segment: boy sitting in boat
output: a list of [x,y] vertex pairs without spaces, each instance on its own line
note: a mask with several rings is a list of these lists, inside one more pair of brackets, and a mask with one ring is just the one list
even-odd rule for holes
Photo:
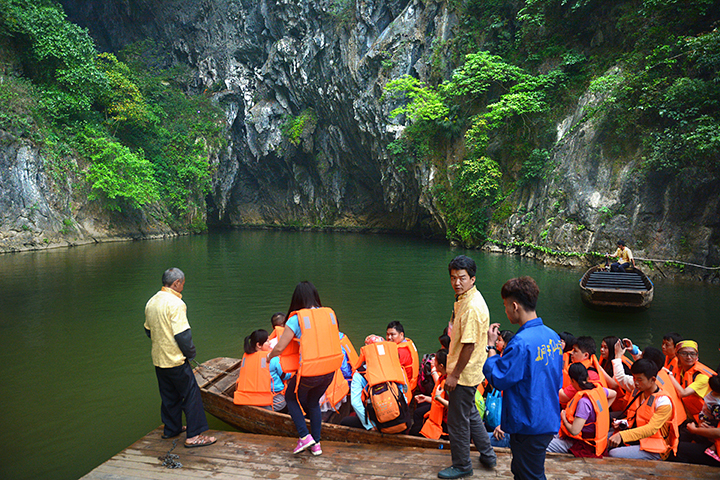
[[[570,357],[572,363],[579,363],[583,364],[588,372],[588,377],[590,382],[607,387],[607,384],[604,378],[600,376],[600,372],[601,368],[595,355],[596,349],[596,342],[591,336],[581,336],[576,338]],[[577,392],[576,388],[572,386],[567,368],[563,372],[563,387],[559,392],[560,405],[564,408]]]
[[627,248],[624,240],[618,240],[617,245],[617,249],[615,253],[610,256],[617,258],[618,261],[611,264],[610,267],[610,271],[615,272],[620,272],[625,273],[625,269],[631,266],[634,268],[635,266],[634,258],[631,250]]

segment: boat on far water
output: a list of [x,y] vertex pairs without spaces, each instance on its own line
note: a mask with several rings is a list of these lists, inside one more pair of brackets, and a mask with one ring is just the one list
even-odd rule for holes
[[654,291],[654,286],[652,282],[640,269],[633,267],[628,268],[625,272],[613,272],[606,270],[604,266],[594,266],[587,271],[580,280],[581,297],[583,302],[590,307],[600,309],[644,309],[649,307],[653,299]]

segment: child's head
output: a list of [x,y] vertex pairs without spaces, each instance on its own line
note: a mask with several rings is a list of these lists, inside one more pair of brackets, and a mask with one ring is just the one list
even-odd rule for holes
[[637,389],[645,392],[650,393],[656,389],[656,385],[655,382],[657,374],[659,370],[656,364],[650,360],[642,358],[631,365],[631,372],[633,376],[634,382]]
[[244,350],[246,354],[251,354],[261,350],[270,350],[270,345],[268,339],[269,335],[267,331],[262,329],[254,331],[244,339]]
[[447,350],[441,349],[436,352],[434,359],[436,370],[442,375],[446,373],[447,355]]
[[496,348],[498,353],[502,353],[502,352],[507,344],[514,335],[513,331],[507,330],[500,331],[495,343]]
[[718,398],[720,398],[720,375],[717,375],[717,374],[709,378],[709,386],[712,391],[714,396]]
[[581,336],[577,338],[575,344],[573,347],[571,358],[573,363],[580,362],[590,358],[596,351],[596,345],[595,341],[592,337],[588,336]]
[[286,317],[284,313],[280,312],[276,313],[271,316],[271,321],[272,327],[283,326],[284,326]]
[[568,370],[568,374],[571,380],[573,380],[577,384],[576,388],[586,390],[590,390],[594,388],[594,385],[588,381],[588,372],[584,365],[580,363],[574,363],[569,366]]
[[441,345],[445,350],[449,350],[449,347],[451,339],[446,333],[444,333],[439,337],[439,341]]

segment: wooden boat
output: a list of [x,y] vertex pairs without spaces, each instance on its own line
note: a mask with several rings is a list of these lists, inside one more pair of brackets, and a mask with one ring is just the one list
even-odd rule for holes
[[[290,415],[270,411],[259,407],[238,405],[232,403],[241,359],[222,357],[205,362],[194,369],[195,377],[200,387],[205,411],[234,427],[246,432],[269,435],[293,437],[297,437],[296,429]],[[368,444],[380,444],[432,448],[449,448],[449,441],[433,440],[428,438],[397,434],[387,434],[323,422],[322,433],[322,440]]]
[[587,271],[580,280],[581,298],[586,305],[596,308],[641,309],[649,307],[652,301],[654,292],[654,286],[652,282],[641,270],[632,267],[623,272],[607,272],[603,266],[594,266]]

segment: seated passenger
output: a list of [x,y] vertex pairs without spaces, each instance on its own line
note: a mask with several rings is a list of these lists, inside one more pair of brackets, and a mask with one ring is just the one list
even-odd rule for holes
[[[607,388],[607,384],[604,377],[600,376],[601,368],[595,356],[596,348],[596,344],[593,338],[588,336],[581,336],[577,338],[570,357],[572,363],[579,363],[583,364],[588,372],[588,377],[591,382]],[[565,406],[573,398],[577,391],[571,384],[567,369],[563,373],[563,387],[559,392],[559,398],[561,406]]]
[[555,436],[545,451],[559,453],[571,453],[579,457],[601,457],[607,448],[608,433],[610,425],[609,409],[616,397],[616,392],[589,382],[587,369],[581,363],[573,363],[568,371],[573,387],[578,391],[561,414],[562,423],[559,435]]
[[[347,417],[342,420],[340,424],[353,427],[378,430],[387,433],[399,433],[407,429],[408,417],[408,410],[404,395],[407,388],[407,381],[404,370],[400,365],[397,344],[385,341],[377,335],[369,335],[365,341],[366,345],[361,350],[351,384],[350,389],[351,404],[356,415]],[[388,387],[386,391],[393,395],[397,392],[398,396],[393,399],[397,401],[399,411],[398,417],[391,421],[395,425],[384,425],[372,418],[372,402],[378,389]]]
[[398,321],[392,321],[387,325],[386,340],[397,344],[400,362],[404,369],[408,380],[408,403],[410,402],[412,393],[416,389],[419,372],[419,358],[417,350],[411,339],[405,337],[403,325]]
[[271,347],[272,349],[276,345],[278,340],[282,334],[284,329],[285,319],[285,314],[281,312],[277,312],[271,316],[271,323],[273,330],[270,334],[269,338]]
[[239,373],[233,402],[238,405],[252,405],[275,411],[286,411],[286,403],[283,391],[285,387],[284,381],[292,376],[283,372],[280,365],[280,360],[277,356],[268,362],[267,355],[271,350],[268,332],[262,329],[253,332],[244,339],[244,353]]
[[422,435],[428,438],[433,438],[438,439],[446,428],[443,428],[447,413],[446,408],[448,404],[444,390],[444,384],[446,376],[447,350],[441,348],[433,357],[433,369],[437,373],[438,378],[430,395],[419,394],[415,396],[417,405],[413,414],[413,424],[408,434],[413,435]]
[[[631,369],[635,382],[637,393],[630,403],[625,420],[616,420],[613,425],[617,431],[608,440],[610,457],[635,459],[656,460],[666,459],[670,453],[677,450],[679,432],[674,411],[677,407],[673,405],[671,398],[656,384],[657,366],[653,362],[647,359],[640,359],[633,364]],[[630,444],[638,441],[640,444]]]
[[[497,353],[501,355],[505,347],[510,340],[514,335],[513,331],[507,330],[501,330],[498,337],[496,340],[494,347]],[[490,346],[489,349],[493,348],[493,346]]]
[[720,467],[720,432],[720,376],[715,375],[708,381],[711,391],[704,397],[704,406],[699,415],[700,423],[697,424],[693,422],[687,424],[687,431],[693,436],[694,442],[683,441],[679,443],[677,455],[674,460],[680,462],[706,465]]
[[708,382],[710,377],[716,373],[698,361],[698,347],[697,343],[691,340],[683,340],[676,345],[676,350],[678,358],[678,370],[677,375],[671,375],[670,379],[684,405],[688,419],[693,418],[697,423],[699,420],[699,415],[703,406],[703,400],[709,389]]
[[676,380],[681,381],[679,377],[678,360],[676,353],[676,347],[679,342],[682,341],[682,337],[677,333],[672,332],[663,336],[662,344],[661,348],[662,352],[665,356],[664,368],[670,371],[671,375],[676,375]]
[[[622,411],[626,405],[625,398],[629,389],[631,392],[633,388],[627,389],[614,379],[614,365],[616,345],[624,343],[617,336],[609,336],[604,338],[601,342],[599,363],[601,368],[599,373],[605,378],[608,388],[614,389],[617,395],[617,399],[612,405],[612,411]],[[627,357],[622,354],[619,358],[620,364],[626,375],[630,375],[630,367],[633,362]]]
[[625,272],[630,266],[635,267],[634,257],[630,249],[626,247],[624,240],[619,240],[617,243],[617,251],[611,256],[617,258],[617,262],[612,263],[609,269],[613,272]]

